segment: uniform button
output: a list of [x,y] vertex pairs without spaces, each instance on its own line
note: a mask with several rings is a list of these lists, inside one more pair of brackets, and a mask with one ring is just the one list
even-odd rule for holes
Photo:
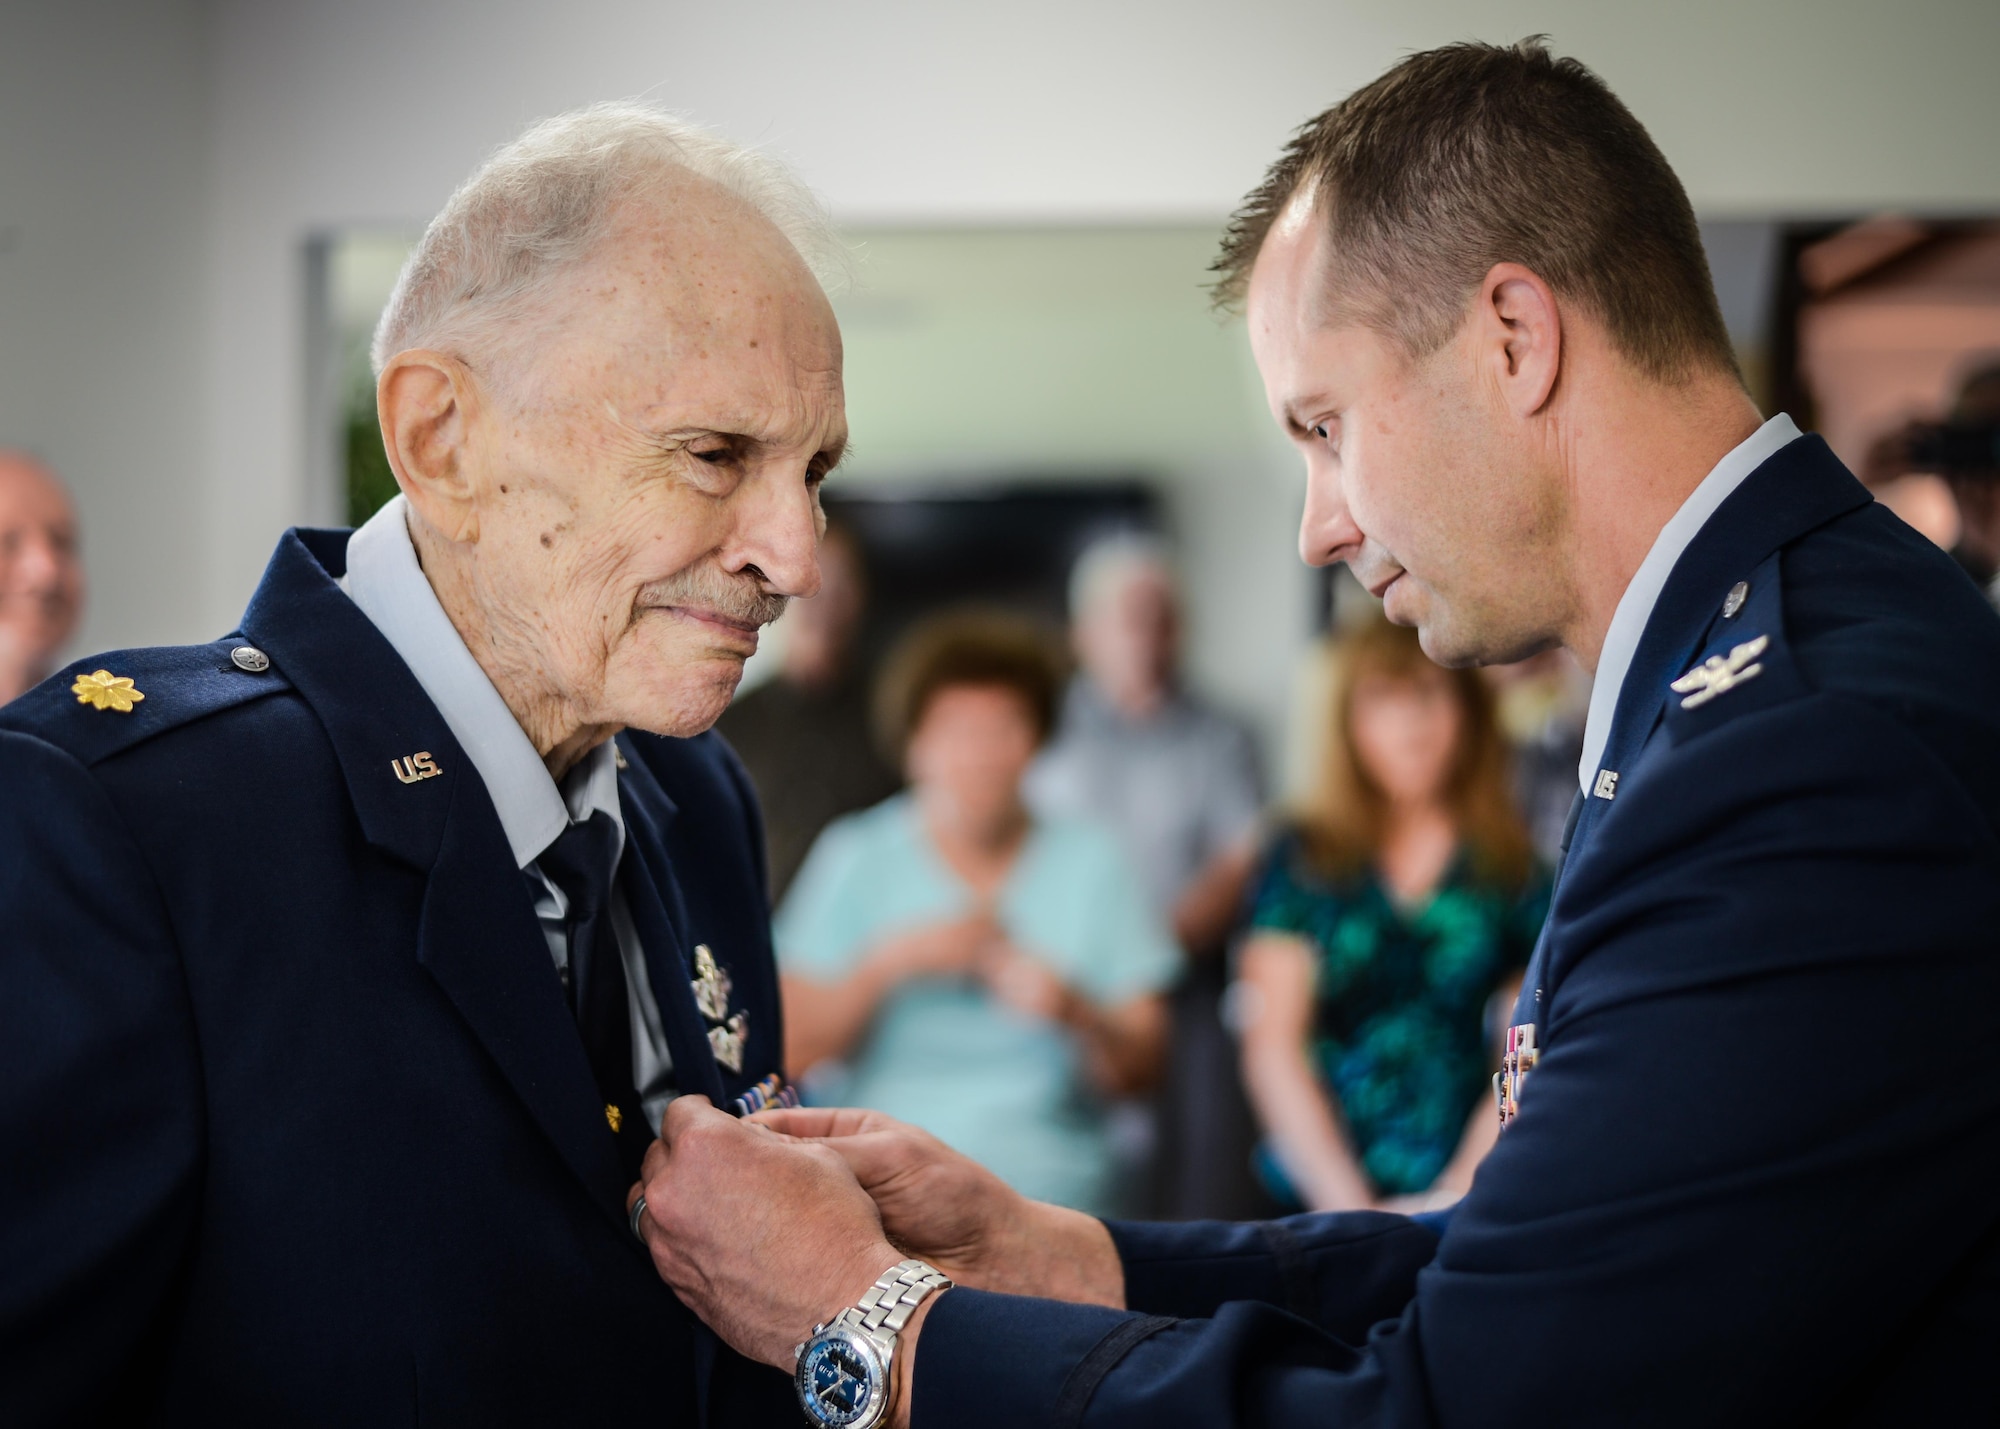
[[260,673],[269,669],[271,661],[265,653],[253,646],[243,645],[234,648],[230,653],[230,659],[235,666],[247,672]]
[[1747,599],[1749,592],[1749,584],[1744,581],[1739,581],[1728,592],[1722,610],[1723,617],[1730,620],[1737,616]]

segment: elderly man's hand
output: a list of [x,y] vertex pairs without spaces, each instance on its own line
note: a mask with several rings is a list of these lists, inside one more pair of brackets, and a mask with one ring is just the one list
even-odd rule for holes
[[645,1154],[641,1185],[647,1204],[641,1227],[657,1270],[685,1303],[741,1354],[788,1371],[794,1368],[794,1348],[819,1324],[857,1302],[879,1276],[904,1257],[888,1244],[876,1208],[841,1156],[828,1146],[789,1139],[720,1112],[699,1095],[673,1100],[663,1119],[661,1138]]
[[762,1111],[751,1120],[770,1129],[836,1151],[876,1205],[889,1240],[907,1254],[930,1262],[962,1284],[985,1289],[1124,1308],[1123,1268],[1106,1228],[1093,1216],[1021,1197],[992,1173],[925,1132],[876,1112],[850,1109],[794,1108]]

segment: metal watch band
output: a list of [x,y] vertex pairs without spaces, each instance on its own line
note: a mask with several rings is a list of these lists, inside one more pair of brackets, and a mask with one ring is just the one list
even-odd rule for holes
[[909,1259],[891,1268],[864,1294],[857,1305],[841,1312],[833,1323],[858,1329],[877,1338],[892,1337],[900,1333],[922,1301],[935,1291],[955,1284],[950,1278],[920,1260]]

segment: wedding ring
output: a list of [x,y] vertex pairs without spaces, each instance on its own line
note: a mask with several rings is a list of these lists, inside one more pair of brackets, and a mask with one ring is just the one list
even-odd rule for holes
[[629,1214],[629,1223],[633,1234],[644,1245],[645,1240],[640,1223],[646,1208],[646,1200],[643,1193],[634,1201]]

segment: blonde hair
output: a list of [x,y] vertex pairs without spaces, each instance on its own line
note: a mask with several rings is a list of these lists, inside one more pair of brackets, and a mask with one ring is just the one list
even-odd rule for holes
[[1334,646],[1330,738],[1326,743],[1318,785],[1297,812],[1297,825],[1307,857],[1328,875],[1345,876],[1361,872],[1379,857],[1386,831],[1388,801],[1361,764],[1352,735],[1355,686],[1368,675],[1408,681],[1443,676],[1461,711],[1460,732],[1443,796],[1478,875],[1514,889],[1526,885],[1534,860],[1527,831],[1514,802],[1510,781],[1511,756],[1497,722],[1493,696],[1475,669],[1443,670],[1423,655],[1416,631],[1377,619],[1341,638]]

